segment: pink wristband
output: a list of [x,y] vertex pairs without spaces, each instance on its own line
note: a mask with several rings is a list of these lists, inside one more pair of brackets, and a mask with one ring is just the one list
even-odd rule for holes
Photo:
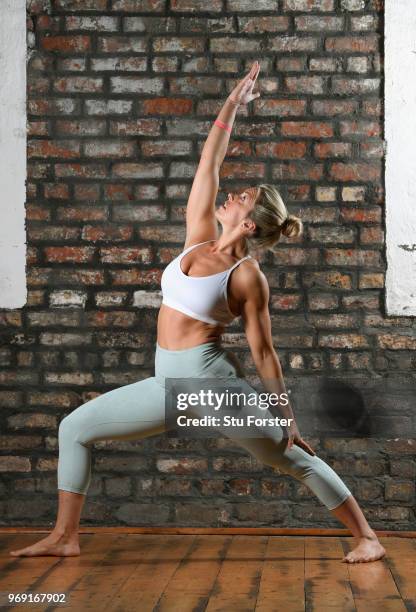
[[217,118],[214,122],[214,124],[221,128],[222,128],[231,133],[232,129],[230,128],[232,127],[227,124],[226,124],[218,119]]

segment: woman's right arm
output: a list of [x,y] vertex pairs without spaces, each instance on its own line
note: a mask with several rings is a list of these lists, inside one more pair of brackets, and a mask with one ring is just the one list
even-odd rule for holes
[[[230,132],[214,123],[211,128],[202,150],[200,160],[188,200],[186,211],[186,237],[184,249],[197,242],[218,238],[218,228],[215,213],[215,204],[219,186],[219,170],[226,154],[230,138]],[[240,81],[227,98],[216,119],[232,128],[239,104],[246,104],[259,96],[259,93],[253,94],[252,90],[255,84],[260,68],[256,61],[247,75]]]

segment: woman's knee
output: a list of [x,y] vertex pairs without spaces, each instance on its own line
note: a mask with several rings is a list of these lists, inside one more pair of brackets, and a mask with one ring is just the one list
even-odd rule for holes
[[73,442],[82,429],[78,419],[75,417],[73,412],[62,419],[60,422],[58,430],[58,436],[59,444],[68,443],[69,441]]
[[70,422],[69,423],[68,417],[64,417],[60,422],[58,430],[58,435],[59,443],[60,447],[62,443],[67,439],[68,439],[69,430],[71,429]]
[[275,467],[277,467],[281,472],[289,475],[297,479],[301,480],[320,470],[320,461],[317,455],[312,456],[300,447],[294,444],[291,449],[287,448],[287,439],[283,439],[280,443],[276,444],[274,453],[271,459]]

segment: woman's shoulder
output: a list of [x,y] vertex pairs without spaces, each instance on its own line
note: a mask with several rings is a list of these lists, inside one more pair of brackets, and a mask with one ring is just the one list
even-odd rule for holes
[[264,274],[261,269],[260,265],[257,259],[250,255],[239,266],[240,270],[240,276],[244,276],[248,279],[255,279],[259,277]]
[[268,292],[268,284],[267,277],[261,269],[260,265],[257,259],[252,257],[246,259],[237,267],[238,273],[234,278],[233,288],[238,298],[246,298],[250,292]]

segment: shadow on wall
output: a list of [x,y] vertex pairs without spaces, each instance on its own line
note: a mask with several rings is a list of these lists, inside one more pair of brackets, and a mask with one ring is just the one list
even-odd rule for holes
[[353,386],[341,381],[332,379],[323,379],[318,390],[319,403],[316,415],[322,428],[326,434],[338,434],[345,432],[346,435],[354,437],[369,437],[374,434],[371,416],[366,406],[362,393]]

